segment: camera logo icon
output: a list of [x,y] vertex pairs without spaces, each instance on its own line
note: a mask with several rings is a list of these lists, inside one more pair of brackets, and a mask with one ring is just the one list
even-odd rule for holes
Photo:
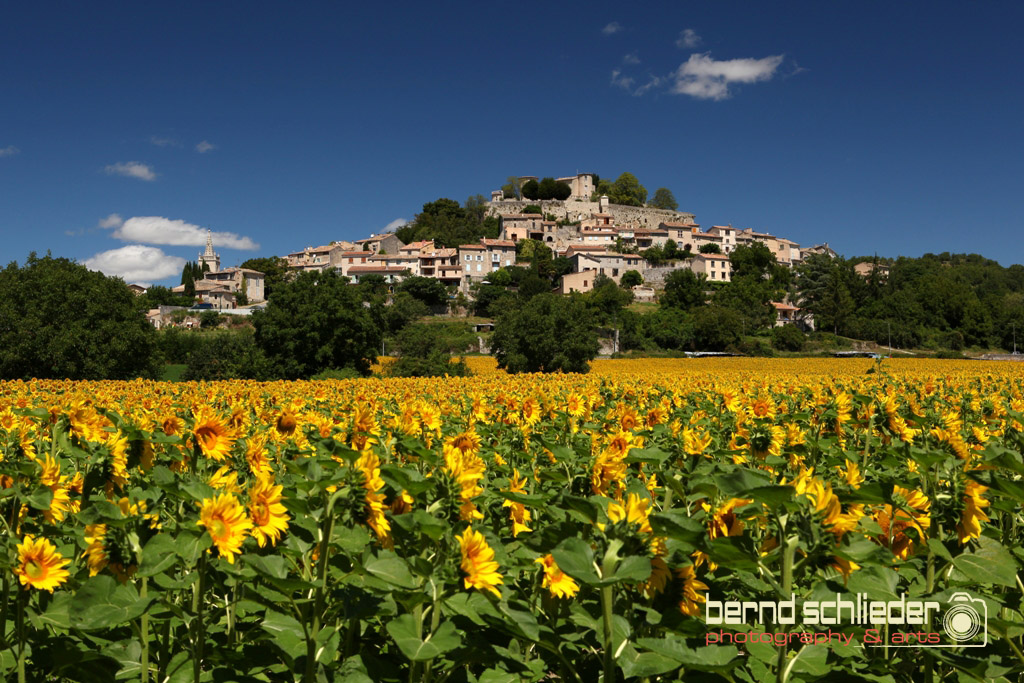
[[950,598],[950,605],[943,617],[943,628],[946,634],[956,646],[965,647],[981,647],[987,645],[987,605],[983,600],[974,598],[966,592],[956,592]]

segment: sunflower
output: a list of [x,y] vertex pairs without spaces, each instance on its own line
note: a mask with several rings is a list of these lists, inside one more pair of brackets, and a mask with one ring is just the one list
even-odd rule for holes
[[959,542],[963,544],[980,537],[981,527],[982,522],[990,521],[990,519],[982,509],[990,504],[983,496],[988,488],[972,480],[968,480],[964,497],[964,507],[961,520],[957,527]]
[[233,565],[234,555],[239,553],[242,544],[252,525],[245,512],[233,494],[224,493],[211,498],[203,500],[200,507],[200,519],[198,524],[204,526],[218,549],[219,555]]
[[194,440],[204,455],[218,461],[226,458],[230,451],[235,440],[233,433],[221,418],[216,415],[210,407],[201,407],[195,412],[194,435]]
[[[502,507],[510,507],[510,518],[513,524],[513,537],[517,537],[520,533],[533,531],[527,526],[531,519],[531,513],[523,504],[510,500],[504,500]],[[525,487],[527,479],[519,475],[518,470],[514,468],[514,474],[510,481],[508,492],[511,493],[526,494]]]
[[232,469],[229,465],[222,465],[214,474],[210,476],[207,482],[211,487],[228,493],[239,494],[241,490],[238,484],[238,473]]
[[379,541],[386,543],[390,535],[390,523],[385,514],[385,495],[378,492],[384,487],[385,483],[380,476],[380,459],[370,451],[358,458],[354,464],[355,468],[362,472],[364,478],[363,487],[366,491],[365,498],[367,523],[375,533]]
[[288,528],[289,517],[281,501],[283,487],[268,479],[259,479],[249,488],[249,512],[253,527],[251,532],[260,547],[263,547],[268,539],[273,546]]
[[675,571],[676,577],[682,581],[682,599],[679,605],[680,611],[689,616],[698,616],[700,612],[700,604],[705,603],[707,598],[701,593],[708,591],[708,585],[697,579],[694,565],[689,565]]
[[684,450],[686,454],[694,456],[704,454],[710,445],[712,440],[710,433],[703,432],[686,427],[682,430]]
[[22,585],[51,592],[68,578],[69,572],[63,567],[71,562],[65,559],[56,551],[56,547],[46,538],[35,539],[33,535],[26,535],[21,544],[17,545],[18,555],[18,565],[13,569]]
[[498,565],[494,558],[494,552],[487,543],[483,535],[479,532],[475,531],[469,525],[461,536],[455,538],[459,541],[462,559],[460,567],[465,573],[464,585],[467,589],[474,588],[487,591],[500,598],[500,593],[495,586],[503,584],[503,580],[498,571]]
[[653,533],[649,520],[649,507],[651,502],[648,497],[630,493],[625,505],[615,502],[609,504],[607,510],[608,519],[614,524],[624,520],[628,523],[638,526],[641,533]]
[[479,436],[473,428],[466,431],[450,437],[446,440],[444,445],[450,447],[459,449],[465,455],[479,455],[481,441]]
[[[902,560],[908,559],[915,551],[915,541],[924,541],[927,537],[927,530],[930,526],[930,502],[923,493],[895,486],[892,494],[897,505],[885,505],[876,512],[875,519],[883,533],[877,539],[880,543],[891,550],[894,556]],[[912,530],[914,535],[906,534]]]
[[535,562],[542,565],[544,575],[542,587],[548,589],[551,596],[557,598],[572,598],[579,590],[579,586],[574,579],[561,571],[551,554],[535,559]]

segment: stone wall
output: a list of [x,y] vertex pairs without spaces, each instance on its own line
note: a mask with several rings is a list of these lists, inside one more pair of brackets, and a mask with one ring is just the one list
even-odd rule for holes
[[[600,212],[598,202],[571,199],[562,201],[558,200],[505,200],[488,203],[488,214],[493,215],[519,214],[528,205],[540,205],[544,214],[553,214],[557,220],[578,221]],[[612,214],[615,225],[639,228],[647,227],[655,228],[662,222],[694,222],[695,215],[691,213],[643,207],[637,207],[609,204],[607,213]]]
[[689,260],[676,260],[667,265],[652,267],[648,267],[640,271],[644,280],[644,284],[655,289],[663,289],[665,278],[672,273],[679,269],[690,269]]

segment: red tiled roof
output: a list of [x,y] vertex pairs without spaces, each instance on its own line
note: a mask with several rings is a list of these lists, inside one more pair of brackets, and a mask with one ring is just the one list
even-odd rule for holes
[[536,219],[538,218],[543,219],[543,214],[510,214],[506,215],[501,215],[502,220],[517,220]]
[[355,272],[358,273],[400,273],[405,271],[407,269],[401,267],[389,266],[360,265],[350,267],[347,272],[351,273]]
[[481,243],[486,246],[506,247],[510,247],[514,248],[516,245],[514,241],[508,240],[481,238]]
[[457,248],[461,251],[464,250],[485,250],[484,246],[480,244],[469,244],[465,245],[461,245]]

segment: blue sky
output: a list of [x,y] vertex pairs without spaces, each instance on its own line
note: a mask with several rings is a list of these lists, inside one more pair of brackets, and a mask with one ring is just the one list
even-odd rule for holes
[[918,255],[929,251],[977,252],[1007,265],[1024,262],[1024,241],[1019,238],[1024,205],[1024,89],[1020,84],[1024,4],[1012,2],[676,2],[658,3],[360,3],[13,3],[0,26],[0,255],[4,263],[48,250],[137,280],[176,284],[182,258],[196,258],[206,228],[217,233],[223,265],[368,234],[411,217],[429,200],[487,195],[510,175],[560,176],[588,170],[609,178],[630,170],[650,190],[666,186],[701,225],[726,224],[774,233],[807,245],[827,241],[842,254]]

